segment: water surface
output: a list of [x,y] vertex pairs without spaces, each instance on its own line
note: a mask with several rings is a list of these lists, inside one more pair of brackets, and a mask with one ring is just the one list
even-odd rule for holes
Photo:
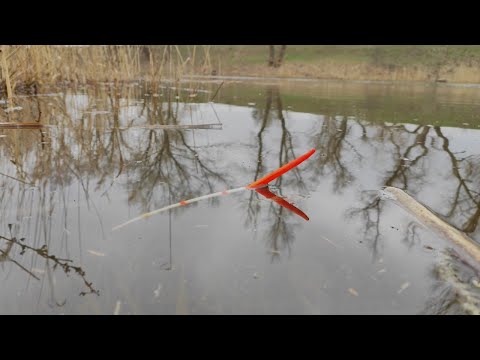
[[[0,128],[0,176],[2,216],[0,220],[0,313],[43,314],[465,314],[478,312],[478,275],[448,252],[449,243],[423,227],[401,209],[377,196],[383,186],[401,187],[448,222],[479,241],[480,195],[480,89],[439,85],[330,82],[226,81],[210,103],[221,81],[191,82],[177,84],[111,83],[82,86],[45,87],[15,99],[22,110],[1,114],[1,122],[29,122],[30,128]],[[192,204],[132,224],[112,232],[113,227],[144,213],[184,199],[246,185],[313,148],[318,150],[309,160],[272,183],[269,190],[308,214],[309,221],[257,193],[248,191]]]

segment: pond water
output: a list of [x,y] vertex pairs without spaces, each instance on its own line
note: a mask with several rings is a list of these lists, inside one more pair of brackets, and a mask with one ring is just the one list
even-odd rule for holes
[[[476,241],[480,240],[480,88],[461,86],[382,83],[247,81],[193,81],[174,84],[110,83],[81,86],[38,87],[35,93],[19,95],[15,100],[16,111],[5,112],[6,102],[1,102],[0,156],[0,285],[0,314],[470,314],[480,312],[479,275],[449,252],[449,242],[420,225],[412,216],[377,195],[384,185],[401,188]],[[112,228],[139,215],[185,199],[246,185],[313,148],[317,150],[310,159],[271,183],[269,190],[305,212],[308,220],[251,190],[186,205],[130,224],[112,232]],[[2,123],[30,123],[20,128]]]

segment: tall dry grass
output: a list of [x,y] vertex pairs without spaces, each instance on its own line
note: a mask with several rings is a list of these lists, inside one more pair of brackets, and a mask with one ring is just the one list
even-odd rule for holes
[[0,49],[1,63],[1,70],[2,78],[5,79],[5,84],[7,95],[8,106],[10,107],[12,102],[13,95],[10,78],[10,73],[8,65],[7,56],[7,51],[6,46],[2,45]]
[[210,46],[204,46],[182,47],[182,52],[177,45],[153,46],[127,45],[85,46],[30,46],[26,45],[10,46],[2,45],[2,49],[0,82],[8,93],[9,98],[13,97],[15,89],[36,84],[53,84],[63,81],[80,83],[143,80],[155,82],[162,80],[170,80],[178,82],[184,75],[189,75],[211,71]]

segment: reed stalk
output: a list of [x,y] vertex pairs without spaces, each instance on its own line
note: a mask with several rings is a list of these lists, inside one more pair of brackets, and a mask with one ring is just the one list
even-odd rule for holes
[[13,93],[11,84],[10,79],[10,75],[8,66],[7,61],[7,49],[5,45],[2,45],[0,49],[1,54],[2,68],[2,74],[5,79],[6,84],[7,96],[7,102],[8,108],[12,107],[13,103]]

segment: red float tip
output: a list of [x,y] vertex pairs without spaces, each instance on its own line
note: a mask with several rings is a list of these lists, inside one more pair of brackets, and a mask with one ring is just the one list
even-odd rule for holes
[[246,188],[251,189],[261,187],[266,185],[288,171],[294,168],[310,157],[317,150],[311,149],[310,151],[293,160],[285,165],[276,170],[262,178],[246,186]]

